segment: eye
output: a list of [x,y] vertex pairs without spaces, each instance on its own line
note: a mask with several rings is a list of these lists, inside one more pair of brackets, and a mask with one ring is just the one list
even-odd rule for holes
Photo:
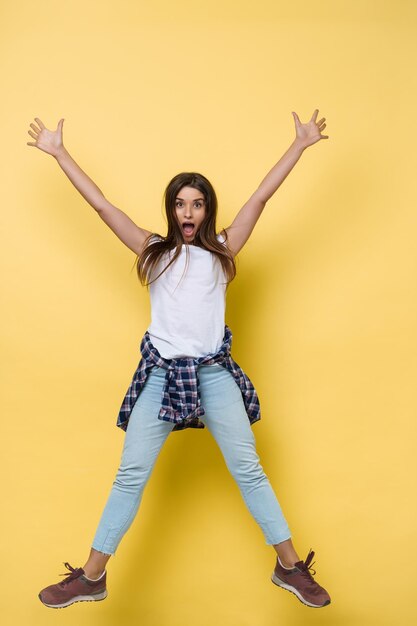
[[179,206],[183,203],[181,201],[176,201],[176,206]]

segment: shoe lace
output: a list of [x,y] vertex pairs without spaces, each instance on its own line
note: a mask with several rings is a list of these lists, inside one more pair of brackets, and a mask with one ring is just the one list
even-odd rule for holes
[[64,563],[65,567],[70,571],[59,575],[64,576],[68,577],[67,578],[59,583],[61,586],[65,586],[67,584],[71,581],[80,576],[81,568],[74,568],[67,562]]
[[313,577],[316,573],[312,566],[316,563],[311,561],[313,560],[315,554],[310,547],[310,550],[306,559],[304,562],[300,562],[297,566],[303,576],[309,580],[315,582]]

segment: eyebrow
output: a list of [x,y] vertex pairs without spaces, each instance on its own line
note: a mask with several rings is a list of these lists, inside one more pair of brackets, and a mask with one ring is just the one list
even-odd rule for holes
[[[195,198],[194,201],[204,201],[204,198]],[[184,199],[179,197],[176,197],[176,200],[179,200],[184,201]]]

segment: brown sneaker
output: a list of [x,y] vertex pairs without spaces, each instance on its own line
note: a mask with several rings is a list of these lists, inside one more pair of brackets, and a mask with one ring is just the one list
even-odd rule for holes
[[63,608],[80,601],[96,601],[105,599],[107,597],[106,582],[106,570],[97,581],[92,581],[86,578],[83,568],[72,568],[70,564],[66,562],[64,565],[70,572],[62,575],[68,577],[60,583],[51,585],[45,588],[38,594],[41,601],[45,606],[52,608]]
[[331,603],[330,597],[326,590],[317,583],[312,577],[316,572],[311,568],[311,562],[315,554],[311,549],[305,562],[301,561],[297,562],[292,569],[287,569],[282,566],[278,557],[274,571],[271,578],[272,582],[281,587],[295,594],[301,602],[308,606],[316,608],[323,607]]

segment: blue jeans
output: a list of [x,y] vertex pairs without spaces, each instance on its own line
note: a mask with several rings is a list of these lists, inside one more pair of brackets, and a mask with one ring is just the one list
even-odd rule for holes
[[[236,482],[250,512],[263,532],[267,545],[277,544],[290,538],[290,532],[275,494],[261,465],[256,451],[254,435],[245,408],[240,388],[229,371],[218,364],[199,366],[200,396],[206,414],[199,417],[214,437],[221,450],[228,468]],[[166,371],[162,368],[153,367],[131,413],[125,436],[121,462],[92,544],[93,548],[103,553],[113,555],[123,536],[135,518],[141,501],[143,492],[159,453],[174,424],[158,419]],[[181,430],[175,436],[181,436]]]

